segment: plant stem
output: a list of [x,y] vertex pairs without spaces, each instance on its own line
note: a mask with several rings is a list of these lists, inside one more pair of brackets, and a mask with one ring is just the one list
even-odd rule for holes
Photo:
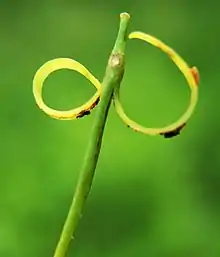
[[120,23],[118,35],[112,52],[110,56],[106,70],[105,76],[102,83],[102,90],[100,102],[98,106],[91,134],[91,136],[86,153],[84,161],[76,188],[76,191],[66,220],[62,231],[61,236],[54,254],[54,257],[65,257],[70,243],[73,238],[77,225],[82,215],[83,208],[91,188],[94,175],[100,151],[103,134],[104,129],[107,118],[108,113],[111,102],[114,89],[119,86],[122,80],[124,72],[124,56],[125,46],[127,35],[127,31],[128,23],[130,16],[126,13],[122,13],[120,16]]

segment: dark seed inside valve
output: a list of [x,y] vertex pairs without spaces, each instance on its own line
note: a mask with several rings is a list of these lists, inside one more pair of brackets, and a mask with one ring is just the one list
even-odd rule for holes
[[164,138],[171,138],[179,135],[181,130],[182,130],[182,128],[187,124],[185,123],[183,124],[177,128],[175,130],[164,133],[160,133],[160,135],[164,136]]
[[82,117],[90,114],[90,111],[86,110],[81,111],[79,114],[78,114],[76,118],[82,118]]

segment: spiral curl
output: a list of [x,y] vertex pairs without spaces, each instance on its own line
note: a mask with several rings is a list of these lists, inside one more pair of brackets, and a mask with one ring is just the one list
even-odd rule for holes
[[[63,120],[70,120],[79,118],[89,114],[92,109],[97,105],[100,99],[102,86],[100,81],[92,75],[92,73],[84,66],[80,63],[72,59],[66,58],[58,58],[49,61],[39,68],[34,77],[33,82],[33,92],[36,102],[40,109],[53,118]],[[198,93],[199,73],[197,68],[195,67],[190,68],[187,64],[174,50],[158,39],[150,35],[140,32],[131,32],[128,37],[130,39],[140,39],[158,48],[167,54],[183,74],[191,91],[191,95],[188,107],[183,115],[178,120],[167,126],[159,128],[148,128],[139,124],[127,116],[120,102],[119,87],[115,87],[113,98],[115,109],[119,116],[125,124],[134,130],[149,135],[162,135],[167,138],[172,137],[179,134],[181,129],[184,127],[191,116],[194,110],[198,100]],[[65,111],[61,111],[53,109],[46,105],[43,99],[42,92],[43,84],[48,76],[53,72],[61,69],[69,69],[77,71],[89,80],[94,85],[97,90],[95,94],[84,104],[76,108]]]

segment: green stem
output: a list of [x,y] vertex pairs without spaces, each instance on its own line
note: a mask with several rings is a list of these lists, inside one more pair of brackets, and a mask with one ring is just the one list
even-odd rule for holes
[[92,130],[90,142],[89,142],[83,165],[81,171],[78,183],[77,182],[76,190],[67,218],[64,225],[62,233],[55,252],[54,257],[65,257],[70,243],[73,238],[77,225],[82,215],[83,208],[91,188],[94,175],[100,151],[103,134],[104,129],[107,118],[108,113],[111,102],[114,89],[119,86],[122,80],[124,71],[124,56],[125,46],[127,35],[127,31],[128,23],[130,16],[126,13],[122,13],[120,16],[120,23],[118,35],[111,55],[110,56],[106,71],[106,73],[102,83],[103,90],[102,90],[100,102],[98,106]]

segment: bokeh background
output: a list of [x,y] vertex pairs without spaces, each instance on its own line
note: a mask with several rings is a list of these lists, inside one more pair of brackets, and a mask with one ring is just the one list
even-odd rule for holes
[[[76,59],[86,66],[96,77],[102,80],[108,58],[114,43],[118,28],[120,12],[126,11],[131,14],[130,31],[139,30],[156,36],[171,46],[191,65],[196,65],[200,71],[201,78],[199,103],[192,118],[180,136],[170,139],[159,137],[151,137],[135,133],[124,125],[112,107],[109,114],[101,152],[91,193],[68,256],[113,257],[214,257],[220,255],[220,167],[219,120],[220,66],[219,51],[220,36],[218,25],[220,21],[218,1],[164,0],[146,1],[142,0],[100,1],[69,1],[47,0],[23,1],[1,1],[0,12],[0,63],[1,129],[0,212],[0,257],[52,257],[58,239],[69,208],[89,137],[95,111],[89,116],[76,121],[59,121],[51,119],[37,108],[32,93],[32,80],[37,69],[48,60],[59,57],[68,57]],[[166,125],[175,120],[184,112],[189,100],[190,92],[182,75],[170,60],[160,51],[141,41],[132,40],[127,43],[126,54],[126,70],[121,89],[121,98],[126,112],[137,121],[149,127]],[[83,103],[96,91],[87,80],[75,72],[63,70],[55,73],[48,78],[45,85],[44,96],[47,103],[54,108],[67,109]]]

